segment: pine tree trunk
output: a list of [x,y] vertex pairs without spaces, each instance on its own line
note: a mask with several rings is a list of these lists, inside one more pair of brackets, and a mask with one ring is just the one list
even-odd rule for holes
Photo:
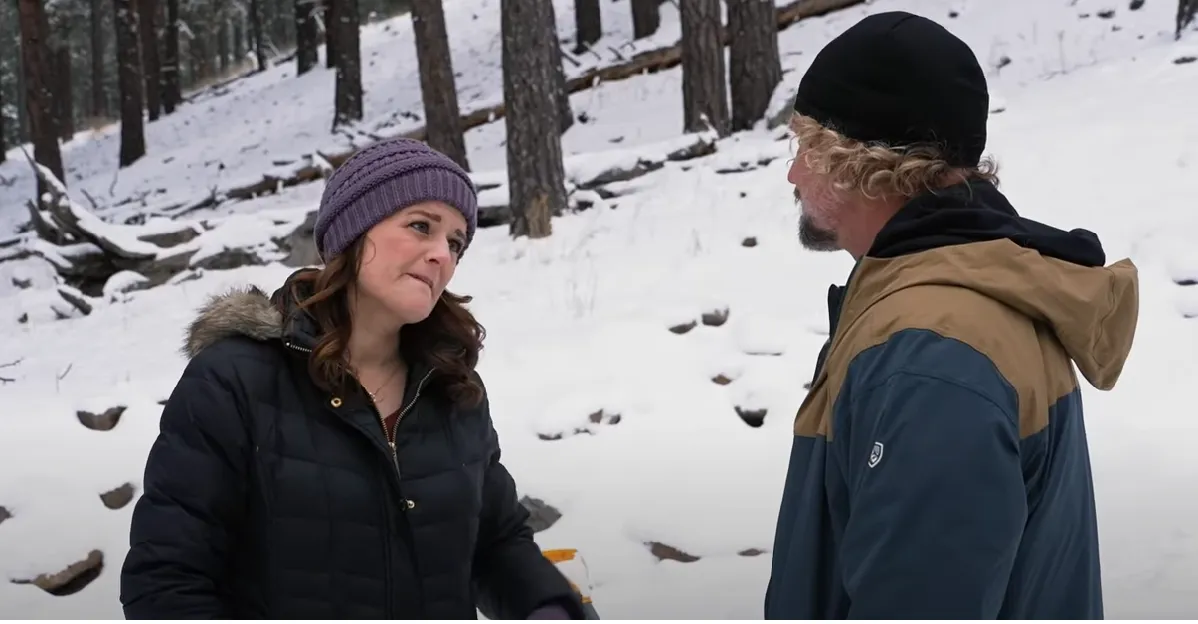
[[574,53],[580,53],[588,49],[602,37],[602,24],[600,4],[599,0],[575,0],[576,42]]
[[441,0],[412,0],[411,14],[426,122],[427,144],[448,156],[464,168],[469,170],[446,26]]
[[297,76],[302,75],[315,67],[319,60],[318,51],[318,31],[316,11],[319,10],[317,0],[294,0],[296,43]]
[[212,60],[210,34],[207,23],[201,20],[194,20],[198,23],[193,26],[194,36],[190,43],[191,59],[193,70],[193,83],[202,84],[214,78],[214,66]]
[[73,116],[73,100],[71,54],[70,47],[65,42],[54,50],[54,75],[56,88],[54,101],[56,118],[58,123],[59,136],[64,142],[72,139],[75,133],[75,128]]
[[150,121],[157,120],[161,111],[160,65],[158,41],[157,6],[157,0],[137,0],[138,22],[146,110]]
[[294,0],[264,0],[271,5],[271,14],[270,26],[271,40],[276,48],[282,49],[288,47],[293,38],[291,35],[294,12]]
[[103,0],[90,0],[90,72],[91,76],[90,91],[90,115],[96,119],[108,116],[108,111],[104,77],[105,73],[104,55]]
[[357,8],[357,0],[335,0],[337,7],[335,23],[337,50],[335,89],[335,101],[334,128],[361,120],[363,116],[363,93],[361,81],[361,74],[358,13]]
[[1176,19],[1175,40],[1180,40],[1182,32],[1192,23],[1198,18],[1198,0],[1178,0],[1178,6]]
[[735,131],[751,129],[757,122],[765,117],[775,89],[780,82],[782,74],[778,44],[775,0],[726,0],[730,41],[729,52],[729,72],[731,103],[731,129]]
[[326,67],[330,69],[335,68],[337,57],[335,41],[337,29],[333,26],[336,22],[336,0],[324,0],[323,15],[325,27]]
[[633,24],[633,31],[634,39],[639,39],[651,36],[656,33],[660,26],[660,13],[659,8],[660,0],[631,0],[631,9]]
[[[25,91],[25,109],[34,150],[34,160],[49,169],[57,178],[65,183],[62,160],[58,141],[60,134],[56,117],[53,112],[52,103],[53,91],[51,87],[54,74],[52,70],[48,45],[49,30],[42,0],[18,0],[23,74]],[[39,183],[38,191],[39,197],[44,190]]]
[[552,0],[501,0],[502,61],[505,104],[506,151],[511,209],[510,233],[513,237],[547,238],[552,232],[551,217],[566,209],[566,198],[560,134],[551,121],[561,116],[554,94],[554,63],[558,61],[552,51],[557,45],[556,33],[549,26]]
[[246,51],[244,20],[240,18],[235,17],[232,26],[232,64],[236,67],[243,63]]
[[229,71],[230,67],[230,25],[227,17],[221,17],[218,27],[217,46],[218,66],[219,72],[223,75]]
[[[5,138],[6,124],[6,115],[0,112],[0,163],[4,163],[6,161],[7,143]],[[4,111],[4,90],[0,88],[0,111]]]
[[682,81],[685,132],[699,132],[711,127],[721,136],[726,136],[729,127],[724,52],[721,34],[722,25],[720,0],[683,0],[680,4]]
[[[17,139],[17,145],[32,140],[32,136],[30,132],[30,123],[28,118],[27,87],[25,75],[23,56],[20,60],[16,77],[17,89],[17,103],[16,101],[18,130]],[[23,47],[18,45],[17,50],[20,56],[23,52]]]
[[557,104],[559,124],[559,132],[564,133],[575,123],[569,100],[569,93],[566,88],[566,81],[563,63],[563,57],[558,36],[555,11],[551,0],[546,3],[546,8],[543,13],[549,35],[545,42],[552,59],[553,77],[553,96]]
[[160,72],[162,87],[162,105],[165,113],[170,114],[182,103],[180,70],[181,66],[179,43],[179,21],[178,0],[166,0],[165,25],[163,33],[163,45]]
[[138,52],[138,33],[137,16],[132,5],[132,0],[114,0],[114,23],[116,34],[116,43],[121,116],[121,140],[119,152],[119,168],[127,167],[145,155],[145,144],[143,120],[143,98],[142,87],[143,83],[140,60]]
[[[4,163],[6,160],[6,153],[8,148],[6,140],[6,115],[1,113],[0,114],[0,163]],[[0,111],[4,111],[4,90],[0,88]]]
[[267,66],[267,60],[264,39],[261,0],[250,0],[249,6],[251,38],[256,60],[256,71],[260,72],[265,70]]

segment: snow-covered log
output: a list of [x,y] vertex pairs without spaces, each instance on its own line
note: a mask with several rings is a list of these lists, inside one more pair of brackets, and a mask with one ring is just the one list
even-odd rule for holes
[[[273,218],[264,214],[234,215],[213,223],[183,221],[158,218],[137,224],[113,224],[105,221],[71,198],[64,185],[46,168],[33,163],[44,193],[37,200],[28,202],[33,231],[11,241],[6,241],[0,261],[36,256],[45,260],[62,279],[56,288],[57,296],[47,300],[54,317],[65,318],[74,314],[88,314],[95,306],[129,292],[163,284],[185,273],[211,269],[218,270],[282,260],[298,261],[303,254],[295,251],[304,227],[312,228],[302,217]],[[314,159],[310,166],[326,171],[330,168],[324,161]],[[62,309],[59,298],[68,305]]]
[[[407,129],[391,126],[372,130],[347,130],[348,137],[340,137],[338,143],[313,154],[306,155],[261,177],[213,190],[210,194],[176,206],[172,212],[181,215],[230,201],[243,201],[274,193],[288,187],[315,181],[328,175],[328,171],[339,166],[356,152],[384,138],[399,136],[421,140],[426,139],[426,128],[422,126]],[[624,61],[589,69],[566,81],[566,92],[573,93],[593,88],[605,82],[618,81],[674,68],[681,64],[681,49],[679,43],[638,53]],[[793,0],[776,7],[776,19],[779,31],[804,19],[823,15],[862,3],[868,0]],[[460,120],[464,132],[502,119],[506,113],[504,102],[500,100],[463,113]],[[725,32],[723,44],[728,45],[730,36]],[[770,108],[774,118],[779,114],[777,110]],[[777,120],[769,120],[769,127],[776,125]]]
[[[682,162],[711,155],[717,152],[716,133],[706,132],[686,135],[662,142],[634,147],[576,154],[565,157],[564,164],[571,211],[583,210],[597,205],[596,199],[609,199],[625,194],[606,186],[627,182],[661,169],[669,162]],[[506,182],[489,186],[479,191],[479,226],[484,227],[506,224],[510,219],[509,197]],[[472,174],[473,178],[490,181],[490,177],[485,174]]]

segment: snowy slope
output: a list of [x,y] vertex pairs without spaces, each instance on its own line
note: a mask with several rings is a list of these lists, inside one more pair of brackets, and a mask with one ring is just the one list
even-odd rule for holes
[[[794,240],[796,214],[784,176],[790,144],[765,131],[728,138],[709,159],[673,164],[636,182],[637,192],[591,210],[559,219],[549,240],[512,242],[501,229],[482,229],[452,287],[475,296],[474,309],[489,331],[482,365],[507,464],[524,492],[560,508],[563,519],[537,537],[543,547],[579,547],[591,571],[597,606],[605,618],[759,618],[770,555],[746,556],[737,553],[769,549],[790,443],[790,424],[826,329],[825,285],[845,279],[848,255],[805,253]],[[1085,391],[1100,516],[1108,617],[1198,617],[1198,531],[1191,520],[1198,515],[1198,466],[1188,460],[1198,421],[1190,413],[1192,380],[1198,378],[1198,317],[1198,287],[1175,282],[1198,279],[1198,123],[1189,104],[1198,100],[1198,63],[1171,63],[1193,47],[1168,43],[1169,3],[1153,2],[1128,15],[1120,3],[1115,20],[1077,16],[1106,6],[1084,0],[1005,0],[1002,10],[985,1],[878,0],[866,10],[912,9],[942,21],[967,38],[984,61],[1006,53],[1013,61],[992,78],[1005,110],[992,118],[990,151],[1002,161],[1003,188],[1026,215],[1060,226],[1095,229],[1115,259],[1129,254],[1142,269],[1142,321],[1124,377],[1113,392]],[[14,516],[0,523],[0,616],[15,618],[119,618],[118,578],[132,505],[109,511],[97,496],[126,482],[137,485],[160,409],[185,364],[178,352],[183,327],[207,294],[248,282],[272,290],[290,269],[273,266],[208,273],[198,280],[141,292],[78,319],[15,323],[38,293],[0,294],[1,363],[23,358],[0,374],[17,380],[0,386],[0,501]],[[326,142],[323,102],[329,85],[311,85],[312,93],[267,75],[236,88],[255,93],[284,90],[302,99],[263,118],[295,110],[296,123],[242,129],[223,139],[190,129],[189,139],[150,134],[173,149],[179,163],[130,169],[179,193],[211,182],[200,170],[205,159],[228,159],[239,173],[269,168],[269,157],[242,151],[242,139],[284,146]],[[616,136],[638,144],[678,135],[681,125],[677,71],[604,85],[573,97],[597,121],[575,127],[565,138],[570,153],[610,149]],[[59,570],[95,548],[103,551],[107,568],[82,592],[63,598],[4,581]],[[791,86],[818,46],[861,16],[860,9],[789,29],[782,41]],[[103,138],[73,146],[67,159],[105,193],[111,172],[99,154],[115,153],[115,141]],[[220,130],[257,108],[228,94],[191,107],[192,124]],[[502,168],[502,123],[469,134],[476,170]],[[302,214],[317,200],[320,186],[311,184],[254,204]],[[115,429],[95,432],[80,425],[76,411],[100,412],[119,404],[127,407]],[[666,328],[726,306],[728,323],[675,335]],[[644,544],[658,541],[700,558],[694,562],[657,561]],[[774,157],[767,167],[739,174],[716,174],[723,163]],[[767,409],[763,427],[748,427],[735,408]],[[600,409],[622,415],[618,425],[590,425],[586,416]],[[447,2],[453,32],[474,5]],[[498,77],[478,78],[480,99],[498,92]],[[541,439],[589,425],[594,434]],[[476,21],[498,23],[494,0]],[[557,11],[563,34],[571,17],[565,2]],[[487,50],[486,40],[454,43]],[[721,373],[733,381],[724,387],[710,381]],[[409,60],[394,75],[411,74]]]
[[[356,134],[395,135],[423,125],[423,111],[410,17],[403,16],[361,28],[361,47],[365,118],[352,132],[331,134],[334,71],[323,67],[324,48],[317,68],[296,79],[294,63],[285,63],[221,89],[218,98],[206,92],[172,113],[146,125],[147,157],[118,173],[119,125],[113,124],[93,134],[85,131],[63,147],[68,184],[88,191],[102,207],[135,197],[154,207],[174,200],[205,196],[213,187],[223,188],[258,179],[279,160],[295,159],[318,150],[341,151],[353,141],[367,141]],[[502,85],[499,0],[447,0],[444,5],[462,113],[502,101]],[[676,14],[668,4],[662,11],[662,28],[654,37],[631,44],[631,23],[627,2],[604,3],[605,37],[596,45],[597,53],[584,55],[565,65],[570,76],[615,58],[609,47],[626,56],[676,41],[679,35]],[[35,183],[19,150],[11,150],[8,163],[0,165],[0,176],[18,182],[0,190],[0,206],[29,197]],[[573,41],[573,3],[569,0],[556,0],[558,30],[563,40]],[[0,216],[0,233],[12,227],[3,221],[8,216]]]
[[[277,162],[365,140],[354,133],[330,135],[334,74],[321,66],[297,79],[292,64],[284,64],[230,86],[220,97],[205,95],[147,126],[147,156],[127,169],[116,170],[120,127],[114,124],[94,135],[85,131],[63,147],[67,182],[73,189],[86,190],[102,209],[136,199],[134,204],[122,207],[112,216],[127,217],[129,208],[156,207],[207,196],[214,188],[222,189],[257,180]],[[824,18],[808,20],[783,32],[780,40],[787,67],[800,72],[821,45],[868,11],[912,9],[944,21],[969,42],[985,65],[997,68],[1005,55],[1011,63],[993,71],[1000,94],[1012,86],[1106,59],[1120,58],[1168,38],[1173,20],[1171,2],[1156,0],[1133,12],[1120,5],[1111,20],[1096,17],[1102,9],[1115,8],[1111,0],[1005,0],[1001,3],[955,0],[880,0]],[[585,112],[593,121],[573,127],[564,138],[565,153],[592,151],[597,141],[620,140],[622,145],[650,142],[681,131],[679,71],[607,84],[572,97],[576,115]],[[421,126],[423,115],[410,19],[406,16],[364,27],[361,35],[366,119],[355,129],[365,134],[390,135]],[[454,0],[444,3],[462,112],[493,104],[502,98],[499,0]],[[677,12],[669,2],[662,6],[662,29],[650,39],[632,42],[627,0],[602,2],[605,36],[593,49],[564,64],[569,75],[678,40]],[[469,133],[467,142],[474,171],[503,169],[503,124],[498,122]],[[33,192],[33,177],[23,157],[14,149],[0,169],[0,178],[16,181],[0,188],[0,207],[23,201]],[[568,42],[573,40],[573,0],[555,0],[559,37]],[[10,230],[24,211],[0,210],[0,236]]]

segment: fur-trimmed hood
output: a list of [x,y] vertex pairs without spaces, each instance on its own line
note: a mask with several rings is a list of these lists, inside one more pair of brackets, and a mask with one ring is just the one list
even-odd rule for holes
[[269,295],[256,287],[250,286],[234,288],[210,297],[200,309],[197,316],[188,326],[182,351],[189,359],[193,358],[205,348],[223,339],[240,335],[262,341],[281,339],[284,333],[284,318]]

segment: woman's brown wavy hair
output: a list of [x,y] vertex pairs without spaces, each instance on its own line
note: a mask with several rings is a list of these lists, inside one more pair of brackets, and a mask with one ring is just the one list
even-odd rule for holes
[[[484,389],[474,372],[485,336],[485,329],[465,306],[473,298],[455,294],[445,290],[426,320],[403,327],[400,332],[400,352],[408,364],[422,361],[434,369],[430,382],[458,406],[475,406],[483,399]],[[289,291],[292,302],[315,319],[321,334],[309,358],[309,373],[317,384],[328,391],[344,391],[354,378],[347,364],[346,352],[352,329],[348,300],[351,286],[356,280],[365,245],[365,237],[360,237],[348,249],[321,268],[298,273],[291,281]]]

